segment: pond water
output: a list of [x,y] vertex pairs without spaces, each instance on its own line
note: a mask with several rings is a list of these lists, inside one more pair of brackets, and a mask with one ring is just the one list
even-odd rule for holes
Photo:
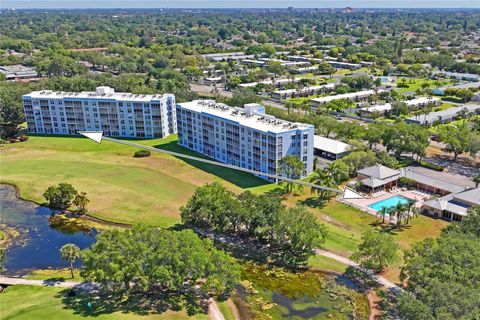
[[[48,208],[42,207],[30,202],[24,201],[18,198],[14,187],[0,184],[0,228],[14,229],[18,236],[14,238],[11,245],[7,250],[6,274],[11,275],[15,275],[24,274],[33,269],[64,268],[68,266],[68,262],[60,260],[59,248],[68,243],[76,244],[81,249],[87,248],[95,242],[96,230],[92,229],[84,229],[72,228],[62,224],[52,223],[49,219],[53,212]],[[77,260],[77,267],[79,263]]]
[[[356,285],[343,276],[310,271],[294,273],[281,268],[266,268],[262,266],[247,263],[243,266],[242,275],[242,280],[247,280],[253,287],[240,290],[240,296],[245,299],[254,313],[266,313],[274,319],[315,319],[319,320],[330,319],[368,319],[369,309],[367,298]],[[269,305],[270,301],[274,304]]]

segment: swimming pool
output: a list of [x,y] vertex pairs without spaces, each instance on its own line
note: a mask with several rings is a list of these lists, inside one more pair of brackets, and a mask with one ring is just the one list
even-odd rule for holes
[[384,207],[390,208],[391,207],[395,207],[398,203],[405,204],[407,203],[411,200],[402,196],[396,195],[394,196],[369,205],[368,207],[377,211],[379,211]]

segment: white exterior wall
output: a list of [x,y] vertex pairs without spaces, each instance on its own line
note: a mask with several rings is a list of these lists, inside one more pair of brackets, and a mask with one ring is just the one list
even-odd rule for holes
[[253,127],[248,127],[234,121],[210,114],[205,109],[205,112],[198,112],[177,104],[177,125],[179,137],[178,142],[181,145],[219,161],[237,166],[267,173],[279,175],[278,161],[288,155],[298,156],[304,164],[305,169],[302,178],[313,172],[313,148],[314,126],[283,131],[279,133],[259,130]]
[[147,100],[143,99],[106,97],[99,96],[85,97],[59,96],[48,96],[42,97],[34,93],[23,96],[23,104],[29,132],[45,134],[76,134],[80,131],[104,131],[104,135],[118,137],[142,137],[146,138],[165,137],[176,132],[175,97],[169,94]]

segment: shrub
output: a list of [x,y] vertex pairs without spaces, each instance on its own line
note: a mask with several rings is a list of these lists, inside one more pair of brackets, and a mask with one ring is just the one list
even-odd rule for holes
[[436,171],[440,171],[440,172],[444,170],[444,167],[434,164],[428,162],[420,161],[419,164],[420,166],[431,169]]
[[398,181],[399,186],[401,187],[405,187],[409,189],[414,189],[416,185],[416,182],[413,180],[409,178],[405,177],[401,177]]
[[147,157],[151,155],[151,152],[147,150],[139,150],[134,153],[134,157]]

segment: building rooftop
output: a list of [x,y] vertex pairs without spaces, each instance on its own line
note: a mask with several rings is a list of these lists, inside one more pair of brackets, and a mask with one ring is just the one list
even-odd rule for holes
[[[367,97],[375,93],[375,90],[364,90],[366,91],[361,91],[343,94],[334,95],[317,98],[311,99],[310,101],[318,102],[323,103],[323,102],[327,103],[334,100],[345,99],[349,99],[359,97]],[[379,93],[383,91],[384,90],[378,90]]]
[[428,200],[424,202],[424,206],[425,205],[429,207],[434,208],[441,211],[446,210],[462,216],[466,216],[467,214],[468,206],[463,205],[454,201],[451,200],[453,200],[453,196],[454,195],[450,194],[443,197],[435,199]]
[[458,78],[473,79],[480,80],[480,75],[468,73],[449,72],[447,71],[431,71],[432,75],[437,75],[437,74],[441,75],[445,75],[445,76]]
[[344,62],[340,62],[333,60],[328,60],[327,63],[332,64],[342,65],[349,66],[353,66],[358,67],[362,65],[355,63]]
[[258,112],[253,111],[248,113],[245,109],[241,108],[231,107],[222,103],[217,103],[213,100],[194,100],[194,101],[177,104],[181,107],[196,112],[203,113],[231,121],[239,124],[243,126],[267,132],[278,133],[287,132],[292,130],[313,128],[313,125],[300,123],[295,123],[278,119],[273,116]]
[[404,100],[403,102],[407,104],[408,105],[414,106],[415,105],[427,103],[432,102],[437,102],[442,101],[438,98],[430,97],[420,97],[410,100]]
[[480,88],[480,81],[476,82],[474,82],[460,83],[452,85],[448,85],[437,88],[435,88],[441,90],[452,89],[472,89],[470,88],[476,89]]
[[359,170],[357,173],[364,176],[371,177],[382,180],[392,177],[400,175],[400,171],[389,168],[380,164],[376,164],[376,165]]
[[445,119],[449,118],[454,117],[463,110],[465,110],[468,112],[473,112],[480,108],[480,105],[475,105],[471,104],[469,105],[464,105],[443,110],[429,113],[426,116],[418,117],[413,116],[406,119],[411,122],[417,122],[422,124],[426,122],[431,123],[435,122],[436,120]]
[[371,112],[382,112],[389,111],[393,108],[392,107],[390,103],[385,103],[387,104],[375,105],[369,107],[365,107],[361,108],[362,111]]
[[455,194],[453,197],[454,200],[459,201],[463,203],[467,203],[471,205],[475,205],[480,206],[480,188],[474,188]]
[[35,68],[21,65],[11,65],[9,66],[0,66],[0,73],[1,73],[5,74],[7,78],[12,77],[23,77],[27,76],[36,77],[37,75]]
[[22,97],[27,97],[35,99],[61,99],[65,98],[72,99],[97,99],[114,100],[137,101],[147,101],[159,99],[163,98],[165,96],[173,96],[170,94],[160,94],[156,95],[146,94],[138,94],[115,92],[114,89],[106,86],[100,86],[102,87],[97,87],[95,92],[89,92],[85,91],[79,92],[68,92],[47,90],[35,91],[25,95]]
[[318,90],[325,89],[331,89],[335,88],[335,84],[333,83],[330,84],[315,86],[306,87],[294,89],[291,89],[277,90],[273,92],[279,94],[300,93],[305,92]]
[[267,85],[280,84],[295,83],[300,81],[302,79],[300,78],[294,78],[292,79],[281,79],[267,80],[263,80],[258,82],[244,83],[237,85],[240,87],[254,87],[258,84],[263,84]]
[[351,150],[352,146],[346,143],[336,140],[316,135],[314,137],[314,149],[324,150],[325,151],[334,154],[340,154]]

